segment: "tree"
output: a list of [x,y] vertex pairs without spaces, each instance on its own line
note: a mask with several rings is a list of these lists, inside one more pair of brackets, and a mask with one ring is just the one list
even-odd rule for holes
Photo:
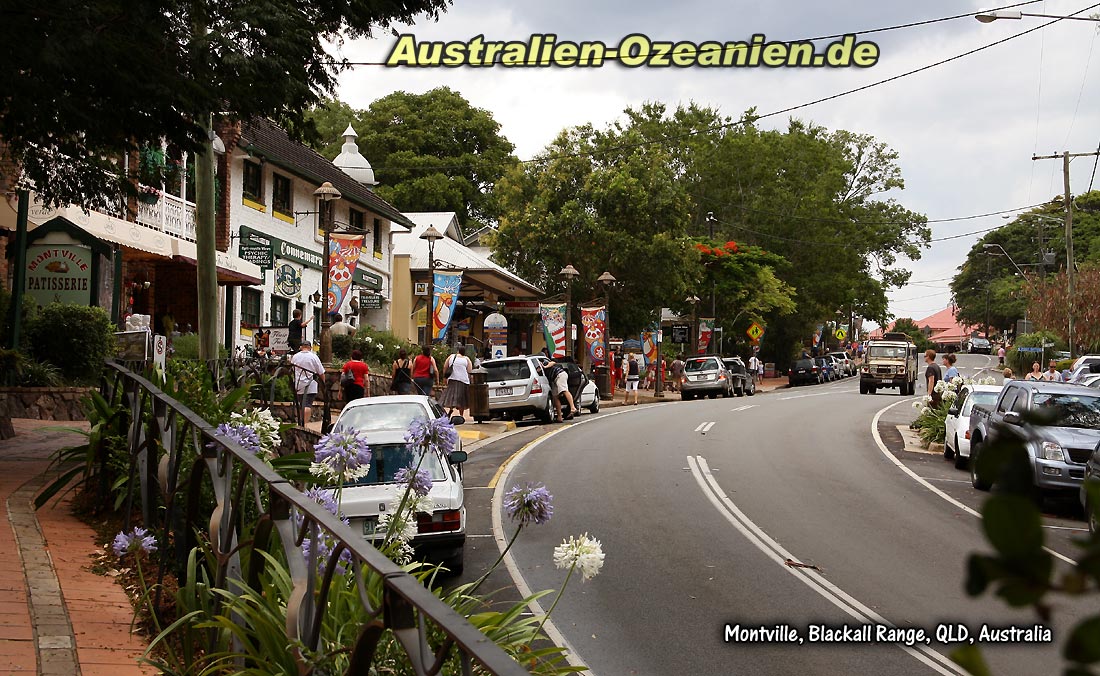
[[311,116],[326,143],[317,149],[331,159],[341,151],[339,136],[350,121],[360,135],[358,141],[364,155],[375,168],[379,194],[403,211],[454,211],[469,232],[498,220],[500,209],[494,187],[508,169],[518,162],[513,153],[514,147],[500,132],[500,126],[489,111],[472,106],[461,94],[447,87],[440,87],[421,94],[396,92],[374,101],[366,111],[355,111],[339,101],[331,101],[313,111]]
[[1034,282],[1027,291],[1027,305],[1031,319],[1037,326],[1054,332],[1064,340],[1068,335],[1068,311],[1072,305],[1075,318],[1075,342],[1089,353],[1100,349],[1100,263],[1087,263],[1080,266],[1075,279],[1074,298],[1069,298],[1067,292],[1067,279],[1064,271]]
[[899,332],[908,335],[913,341],[920,352],[934,347],[932,343],[911,318],[899,318],[894,323],[891,332]]
[[0,80],[0,140],[43,201],[53,204],[76,203],[86,207],[104,207],[132,188],[129,176],[120,170],[120,158],[163,141],[198,155],[196,175],[200,353],[204,359],[216,358],[216,278],[213,237],[213,165],[209,131],[212,113],[243,119],[259,116],[275,117],[293,132],[308,133],[305,111],[333,91],[342,62],[329,56],[324,43],[366,35],[395,21],[407,23],[423,11],[433,18],[446,8],[447,0],[318,0],[307,4],[285,0],[145,0],[121,3],[110,0],[61,0],[47,3],[17,0],[5,4],[0,17],[0,62],[5,63]]

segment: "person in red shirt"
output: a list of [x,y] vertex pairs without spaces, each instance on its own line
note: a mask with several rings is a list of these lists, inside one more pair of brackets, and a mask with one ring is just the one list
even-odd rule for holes
[[369,395],[369,366],[362,359],[362,354],[360,350],[353,350],[349,361],[344,364],[342,373],[352,373],[354,380],[343,385],[344,401],[349,402]]
[[412,369],[412,378],[418,393],[427,396],[432,396],[433,388],[439,382],[439,369],[429,346],[422,346],[421,353],[414,358]]

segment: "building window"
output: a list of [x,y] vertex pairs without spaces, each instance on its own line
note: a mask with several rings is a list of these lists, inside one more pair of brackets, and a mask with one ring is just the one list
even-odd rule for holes
[[260,292],[254,289],[244,288],[241,295],[241,324],[245,326],[255,327],[260,325],[261,317],[261,300],[262,296]]
[[277,174],[273,174],[272,189],[273,187],[272,202],[272,210],[286,215],[292,215],[292,183],[291,179]]
[[314,308],[313,313],[313,320],[312,324],[313,328],[313,340],[318,341],[320,336],[321,326],[321,309],[319,306]]
[[259,203],[263,204],[262,177],[262,167],[258,164],[246,160],[243,164],[243,172],[242,189],[244,198]]
[[274,326],[285,326],[289,325],[289,303],[288,299],[272,295],[271,299],[270,320],[270,324]]
[[373,221],[373,249],[376,254],[382,254],[382,235],[381,220],[376,217]]
[[349,226],[352,228],[360,231],[364,230],[365,219],[365,215],[363,212],[353,209],[349,209]]

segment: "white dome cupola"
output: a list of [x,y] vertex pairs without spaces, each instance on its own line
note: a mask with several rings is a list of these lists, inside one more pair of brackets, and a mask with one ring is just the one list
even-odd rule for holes
[[343,134],[344,142],[341,149],[341,153],[334,159],[333,164],[356,181],[370,188],[377,184],[373,170],[369,162],[360,152],[356,142],[357,134],[349,123]]

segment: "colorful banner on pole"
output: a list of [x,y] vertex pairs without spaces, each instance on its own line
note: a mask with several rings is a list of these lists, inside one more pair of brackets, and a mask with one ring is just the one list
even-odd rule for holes
[[356,269],[364,239],[364,235],[331,234],[329,244],[329,287],[327,291],[327,311],[330,315],[338,312],[344,301],[350,288]]
[[581,323],[584,330],[585,345],[592,365],[597,365],[605,362],[607,353],[606,334],[606,309],[603,305],[598,307],[581,308]]
[[816,347],[820,347],[823,343],[824,337],[824,324],[820,324],[816,326],[816,328],[813,337],[813,341],[812,346],[816,348]]
[[702,355],[706,353],[711,343],[714,331],[715,323],[715,318],[700,318],[698,348],[697,353]]
[[654,363],[658,357],[657,329],[651,329],[641,332],[642,352],[647,366]]
[[540,303],[540,314],[542,319],[547,346],[553,358],[564,357],[566,353],[566,338],[565,317],[566,307],[564,303],[557,304]]
[[447,331],[458,299],[461,286],[462,272],[434,272],[433,310],[431,320],[431,340],[445,341]]

